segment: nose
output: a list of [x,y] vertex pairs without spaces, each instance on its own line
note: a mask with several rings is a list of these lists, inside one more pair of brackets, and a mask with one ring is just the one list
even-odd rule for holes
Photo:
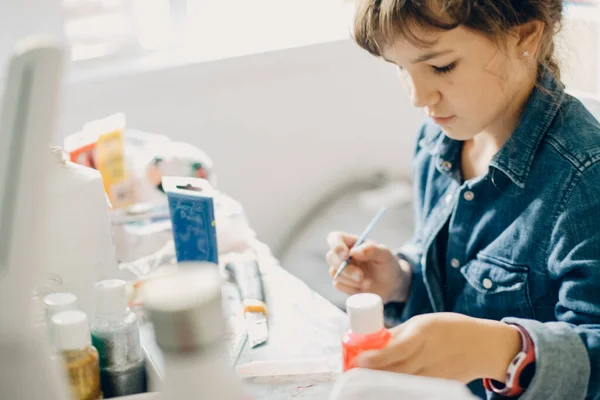
[[440,101],[441,95],[439,91],[434,87],[432,86],[431,81],[426,78],[424,78],[408,75],[407,79],[411,102],[414,106],[420,108],[433,106]]

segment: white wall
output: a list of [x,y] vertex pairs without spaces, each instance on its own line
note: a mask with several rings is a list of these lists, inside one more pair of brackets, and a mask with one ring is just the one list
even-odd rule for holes
[[[136,73],[137,66],[129,64],[116,74],[104,73],[95,78],[93,74],[76,74],[80,79],[73,79],[67,90],[62,135],[76,131],[84,122],[123,110],[131,127],[168,134],[174,139],[188,141],[201,147],[214,158],[221,188],[241,201],[261,238],[276,248],[284,233],[327,188],[339,181],[370,170],[382,169],[407,175],[415,134],[422,117],[421,112],[410,107],[393,68],[368,55],[348,39],[305,47],[209,62],[201,62],[168,68],[145,68],[143,73]],[[557,47],[564,60],[564,78],[571,89],[595,92],[600,89],[596,77],[598,62],[596,18],[576,7],[569,17],[578,19],[566,23]]]
[[62,18],[60,5],[62,0],[0,0],[0,71],[4,72],[4,66],[7,58],[12,51],[13,46],[16,41],[28,35],[40,33],[52,34],[58,36],[62,36]]
[[561,78],[570,90],[600,96],[600,8],[582,7],[570,7],[564,20],[561,31],[556,42],[556,53],[561,65]]
[[62,135],[78,130],[84,122],[119,110],[126,113],[129,126],[170,135],[173,139],[189,141],[201,147],[214,159],[221,189],[241,201],[261,238],[276,248],[283,233],[315,200],[315,196],[340,180],[375,169],[389,170],[395,173],[408,173],[414,138],[422,117],[422,112],[411,107],[393,68],[368,55],[348,40],[301,48],[186,66],[163,70],[73,83],[67,88]]

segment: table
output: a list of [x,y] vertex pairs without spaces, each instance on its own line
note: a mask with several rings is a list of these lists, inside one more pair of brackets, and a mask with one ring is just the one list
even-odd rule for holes
[[[311,289],[301,281],[283,269],[272,256],[267,246],[258,242],[255,248],[262,270],[269,312],[269,340],[267,344],[255,349],[245,346],[237,365],[249,362],[258,361],[330,357],[341,362],[341,338],[348,325],[346,314]],[[310,398],[316,400],[328,398],[334,383],[333,379],[319,379],[315,381],[310,377],[286,380],[279,378],[267,379],[263,378],[246,380],[247,387],[253,398],[274,400]],[[324,262],[323,268],[327,268]]]
[[[248,378],[244,380],[246,389],[253,399],[268,400],[298,399],[307,398],[315,400],[328,399],[336,378],[341,370],[341,338],[348,325],[346,314],[281,267],[265,244],[256,241],[251,247],[256,254],[263,277],[269,316],[269,340],[265,345],[252,349],[246,344],[239,355],[237,367],[254,362],[305,360],[327,358],[333,365],[333,373],[270,377]],[[157,368],[148,368],[152,381],[158,384],[162,361],[156,358],[158,350],[154,341],[152,330],[145,323],[140,329],[142,343],[144,347],[147,361],[151,359],[158,361]],[[228,295],[227,303],[234,318],[242,318],[235,314],[235,310],[241,311],[241,305],[238,297]]]

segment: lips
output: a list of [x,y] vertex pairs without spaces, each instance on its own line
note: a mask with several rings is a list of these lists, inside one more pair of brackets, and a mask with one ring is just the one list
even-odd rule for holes
[[444,117],[435,117],[431,116],[432,120],[438,125],[445,125],[451,122],[455,118],[454,116]]

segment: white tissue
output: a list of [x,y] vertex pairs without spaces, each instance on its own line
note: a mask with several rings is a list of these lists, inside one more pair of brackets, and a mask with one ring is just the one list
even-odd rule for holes
[[359,400],[371,398],[381,400],[413,399],[432,400],[473,400],[477,399],[465,385],[457,381],[442,379],[408,375],[384,371],[379,371],[356,368],[344,373],[337,381],[328,400]]

